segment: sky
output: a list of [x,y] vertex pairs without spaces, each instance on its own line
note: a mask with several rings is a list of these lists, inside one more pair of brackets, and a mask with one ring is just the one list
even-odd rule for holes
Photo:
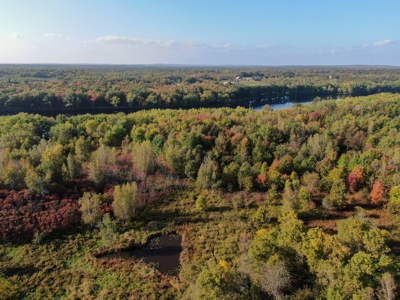
[[181,64],[204,65],[354,65],[359,64],[400,66],[400,19],[400,0],[337,0],[333,1],[317,0],[253,0],[249,1],[225,0],[70,0],[0,0],[0,63],[123,64]]

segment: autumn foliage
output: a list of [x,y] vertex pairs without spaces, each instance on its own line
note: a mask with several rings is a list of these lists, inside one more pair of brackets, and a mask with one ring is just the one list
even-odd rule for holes
[[350,192],[354,193],[360,189],[361,188],[362,188],[365,182],[363,172],[363,167],[357,166],[353,168],[353,169],[350,173],[347,178],[347,182],[349,187]]
[[379,181],[375,182],[372,188],[372,190],[370,194],[372,201],[372,202],[376,203],[383,199],[385,192],[385,188],[383,183],[381,180],[377,180]]
[[31,195],[23,191],[18,192],[14,191],[0,190],[0,239],[10,241],[20,241],[32,239],[35,233],[39,232],[48,235],[60,230],[65,229],[78,224],[81,218],[79,211],[79,206],[76,197],[69,198],[59,197],[43,197],[36,195]]

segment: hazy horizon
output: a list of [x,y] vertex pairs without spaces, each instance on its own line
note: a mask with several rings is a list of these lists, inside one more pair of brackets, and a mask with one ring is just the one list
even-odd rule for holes
[[397,29],[400,23],[397,13],[400,3],[393,0],[384,0],[379,2],[339,0],[331,3],[313,0],[299,2],[289,1],[266,1],[256,0],[249,3],[241,1],[211,1],[191,2],[179,0],[163,1],[150,0],[126,1],[57,1],[44,0],[36,3],[34,8],[28,0],[17,0],[2,4],[0,23],[0,64],[85,64],[118,65],[161,65],[228,66],[322,66],[371,65],[400,66],[399,47],[400,38]]

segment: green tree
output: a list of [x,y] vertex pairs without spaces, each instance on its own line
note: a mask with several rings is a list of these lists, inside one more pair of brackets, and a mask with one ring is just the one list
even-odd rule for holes
[[117,150],[115,148],[111,148],[103,144],[101,144],[97,150],[92,153],[91,160],[89,164],[89,172],[88,177],[98,185],[103,184],[107,179],[109,175],[109,170],[110,166],[115,164],[117,154]]
[[187,152],[187,147],[182,147],[180,144],[172,142],[167,144],[166,143],[165,158],[168,166],[177,174],[182,177],[185,175],[185,170],[186,160],[184,159]]
[[99,224],[100,233],[102,244],[107,247],[111,247],[114,241],[115,236],[117,232],[117,227],[115,223],[108,214],[103,215],[103,220]]
[[25,183],[30,193],[39,193],[43,196],[49,193],[51,181],[51,177],[50,173],[43,174],[40,170],[36,171],[35,171],[32,167],[28,168],[25,176]]
[[207,199],[205,195],[199,195],[196,201],[196,209],[200,210],[201,211],[206,211],[208,207],[207,203]]
[[112,204],[112,207],[115,215],[118,219],[123,221],[127,221],[134,217],[136,212],[137,205],[138,199],[138,188],[136,182],[128,183],[123,185],[119,185],[115,186],[114,193],[114,200]]
[[64,163],[64,157],[63,148],[61,144],[56,144],[53,146],[48,146],[42,155],[40,168],[49,176],[52,182],[61,182],[63,177],[62,176],[62,167]]
[[203,189],[217,188],[218,187],[220,183],[219,179],[220,175],[218,163],[216,161],[206,158],[204,162],[201,165],[198,172],[196,184],[199,187]]
[[24,184],[25,171],[20,161],[11,160],[4,163],[3,167],[1,169],[1,177],[4,183],[10,187],[12,189],[16,189],[25,185]]
[[400,224],[400,186],[396,186],[392,187],[389,193],[389,201],[387,207],[387,209],[393,220],[396,224]]
[[238,182],[240,187],[244,190],[249,191],[254,187],[255,179],[256,174],[253,171],[249,163],[248,162],[244,162],[240,168],[238,174]]
[[197,162],[195,160],[192,160],[188,161],[185,167],[185,174],[191,181],[195,182],[196,180],[197,175],[199,167],[198,166]]
[[110,100],[110,102],[113,106],[118,107],[121,101],[121,99],[120,98],[116,96],[112,96]]
[[265,145],[261,140],[262,139],[258,139],[254,148],[252,152],[253,163],[259,162],[263,163],[264,162],[271,162],[271,155],[269,154]]
[[311,271],[313,272],[317,271],[320,264],[321,260],[323,260],[326,253],[325,245],[326,243],[326,238],[321,228],[313,228],[308,230],[306,234],[303,238],[301,249],[301,253],[306,257],[308,265]]
[[132,155],[135,168],[140,172],[146,175],[154,173],[156,164],[156,157],[153,150],[153,146],[150,141],[145,141],[141,143],[134,146],[132,151]]
[[92,148],[90,141],[87,139],[82,135],[76,140],[74,150],[76,157],[77,158],[79,162],[87,161],[89,159]]
[[71,180],[73,180],[80,176],[81,170],[81,165],[76,158],[76,156],[71,153],[70,152],[67,158],[67,164],[63,166],[65,166],[65,168],[67,177]]
[[231,191],[238,187],[238,180],[237,175],[239,171],[240,167],[236,162],[231,162],[231,163],[224,167],[221,176],[221,182],[223,186],[224,187],[229,191]]
[[80,210],[82,214],[82,219],[84,223],[89,225],[92,227],[96,224],[98,223],[101,218],[101,206],[102,199],[101,195],[93,193],[87,192],[85,192],[81,198],[78,201],[81,206],[80,205]]
[[296,212],[301,208],[301,204],[299,196],[299,191],[298,180],[293,181],[289,180],[286,180],[285,185],[284,192],[282,198],[282,207],[281,209],[283,213],[286,213],[290,211],[294,211]]
[[330,190],[329,197],[329,199],[331,202],[335,207],[339,207],[345,204],[346,197],[345,196],[346,188],[345,184],[343,180],[338,180],[334,181]]
[[0,294],[3,299],[16,299],[21,298],[17,295],[19,295],[20,287],[17,285],[13,283],[9,280],[1,273],[0,274]]

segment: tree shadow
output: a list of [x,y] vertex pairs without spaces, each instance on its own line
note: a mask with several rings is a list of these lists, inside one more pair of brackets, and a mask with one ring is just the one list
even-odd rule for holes
[[209,207],[207,210],[207,212],[213,213],[211,212],[217,212],[221,213],[226,212],[232,210],[232,208],[227,206],[221,206],[219,207]]
[[3,274],[6,276],[12,276],[16,275],[21,276],[27,275],[30,276],[39,271],[40,270],[32,265],[28,265],[30,266],[25,266],[9,267],[5,267],[3,270]]

